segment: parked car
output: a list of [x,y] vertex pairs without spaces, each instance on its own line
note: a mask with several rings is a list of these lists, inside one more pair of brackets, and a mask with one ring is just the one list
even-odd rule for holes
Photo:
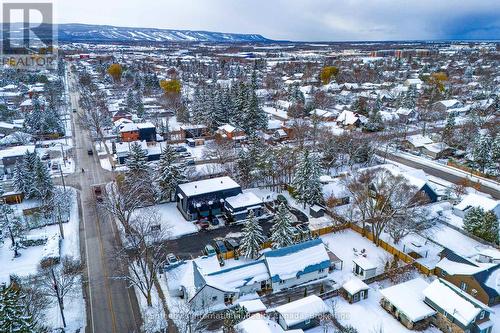
[[54,170],[59,170],[59,164],[55,162],[53,164],[52,162],[51,169]]
[[187,165],[195,165],[195,161],[194,158],[190,158],[192,159],[187,159],[186,162]]
[[93,149],[91,148],[90,147],[87,151],[88,155],[93,155]]
[[191,153],[189,152],[181,152],[179,155],[184,158],[186,158],[191,157]]
[[166,261],[167,265],[172,265],[179,262],[179,259],[172,253],[168,253],[166,257]]
[[240,243],[237,239],[231,238],[226,238],[224,241],[224,242],[226,246],[229,251],[234,251],[238,249],[240,245]]
[[78,112],[77,111],[76,107],[75,109],[74,107],[72,111],[74,112],[72,113],[74,113]]
[[216,252],[213,246],[209,244],[208,244],[204,247],[203,252],[203,254],[208,256],[215,255],[216,255]]
[[224,254],[228,252],[228,251],[225,245],[223,240],[219,239],[217,240],[215,240],[212,242],[217,253],[220,254]]
[[175,146],[175,151],[180,153],[181,152],[187,152],[187,148],[184,146],[177,146],[176,148]]
[[49,160],[50,158],[50,154],[49,152],[45,152],[41,157],[41,160]]

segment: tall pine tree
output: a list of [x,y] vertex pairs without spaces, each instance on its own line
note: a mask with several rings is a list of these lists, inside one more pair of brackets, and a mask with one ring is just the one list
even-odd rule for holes
[[280,248],[292,245],[294,242],[293,236],[294,232],[293,228],[291,224],[291,217],[287,207],[282,202],[278,207],[274,221],[274,223],[271,229],[271,235],[270,239],[272,243],[273,248]]
[[304,209],[307,204],[323,203],[322,186],[320,182],[320,172],[321,172],[319,160],[315,154],[311,154],[308,150],[304,150],[298,164],[296,173],[292,183],[297,201],[303,203]]
[[186,181],[185,172],[185,168],[182,164],[178,163],[179,157],[175,150],[168,144],[163,150],[160,157],[157,177],[160,188],[161,197],[170,201],[171,201],[177,185]]
[[0,287],[0,332],[19,333],[34,333],[39,331],[35,322],[27,307],[22,302],[24,295],[21,294],[20,290],[11,285],[7,287]]
[[253,259],[257,258],[262,245],[265,239],[262,228],[255,217],[252,209],[248,215],[248,220],[245,225],[243,229],[243,238],[241,243],[240,250],[244,257],[248,258]]

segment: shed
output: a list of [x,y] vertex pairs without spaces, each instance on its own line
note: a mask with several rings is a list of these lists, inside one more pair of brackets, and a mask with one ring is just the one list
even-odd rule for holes
[[317,205],[314,205],[310,207],[310,215],[315,218],[319,218],[324,216],[324,210],[321,206]]
[[354,265],[353,269],[353,273],[357,276],[363,280],[365,280],[373,277],[376,276],[376,272],[377,266],[368,259],[364,257],[358,257],[353,260]]
[[343,295],[349,303],[356,303],[364,299],[368,298],[368,294],[369,286],[357,277],[353,277],[353,278],[344,283],[342,287],[342,291]]
[[320,321],[320,317],[329,314],[329,309],[322,299],[315,295],[312,295],[293,302],[279,306],[274,310],[278,315],[278,323],[284,330],[301,329],[306,330],[318,326]]

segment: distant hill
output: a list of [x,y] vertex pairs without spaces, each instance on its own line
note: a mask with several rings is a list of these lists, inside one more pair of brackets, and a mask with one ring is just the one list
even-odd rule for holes
[[179,30],[166,29],[146,28],[120,27],[105,25],[71,24],[58,24],[58,40],[66,42],[170,42],[248,42],[269,42],[270,40],[258,34],[245,34],[227,33],[203,31]]

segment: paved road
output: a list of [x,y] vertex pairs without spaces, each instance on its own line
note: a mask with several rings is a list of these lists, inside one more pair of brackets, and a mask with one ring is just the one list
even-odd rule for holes
[[[391,154],[380,151],[380,155],[384,156],[388,159],[411,167],[421,169],[428,174],[433,176],[438,177],[450,182],[457,184],[464,180],[470,180],[469,176],[464,173],[464,175],[460,176],[455,173],[449,172],[444,171],[444,170],[432,167],[432,165],[418,163],[417,161],[406,159],[404,157]],[[483,184],[479,184],[479,191],[492,195],[496,199],[500,199],[500,191],[492,187]]]
[[[87,333],[138,333],[140,326],[140,312],[135,294],[124,280],[117,279],[119,267],[115,258],[116,251],[121,245],[113,222],[103,214],[98,213],[93,196],[92,185],[111,181],[110,173],[104,171],[101,167],[97,156],[88,156],[87,149],[92,145],[87,132],[81,128],[77,120],[73,117],[74,136],[77,173],[68,180],[78,183],[81,190],[81,218],[80,236],[82,247],[82,258],[85,258],[87,286],[86,291],[87,313]],[[70,73],[70,99],[72,106],[82,113],[78,106],[78,94],[74,79]],[[79,170],[85,169],[84,174]]]

